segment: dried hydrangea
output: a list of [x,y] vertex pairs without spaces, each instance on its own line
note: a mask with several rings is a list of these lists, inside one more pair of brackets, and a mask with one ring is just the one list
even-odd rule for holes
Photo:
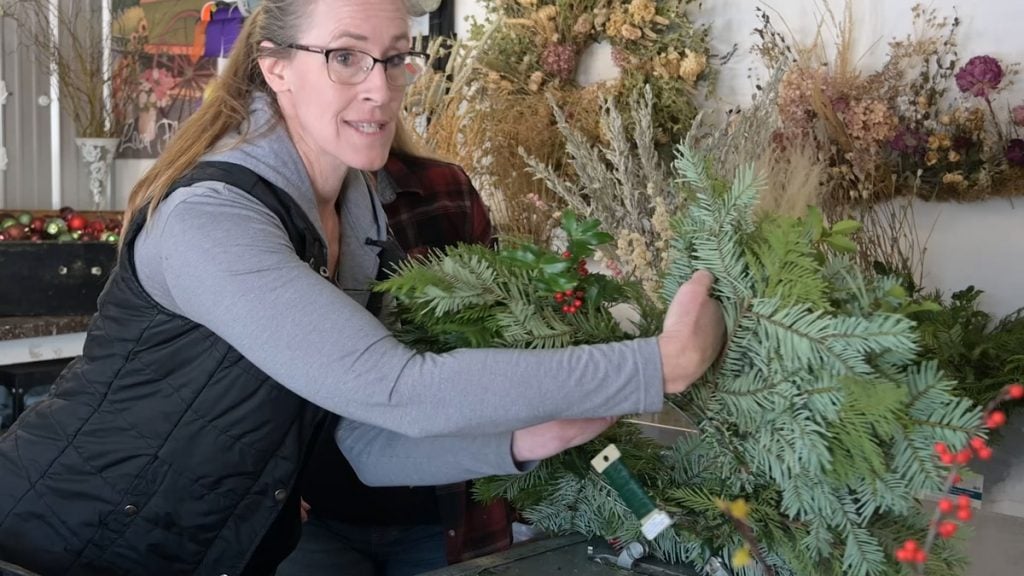
[[876,99],[864,99],[850,102],[841,116],[848,134],[852,139],[872,144],[891,140],[896,133],[897,119],[895,115],[883,101]]

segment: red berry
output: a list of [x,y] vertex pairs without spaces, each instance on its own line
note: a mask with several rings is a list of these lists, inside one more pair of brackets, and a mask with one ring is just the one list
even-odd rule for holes
[[904,542],[903,547],[905,549],[912,552],[917,550],[919,548],[917,541],[912,539],[909,539]]
[[564,300],[564,296],[565,295],[560,292],[558,292],[554,294],[554,298],[557,302],[561,302]]
[[969,463],[972,457],[972,453],[969,449],[965,448],[956,454],[956,463],[959,465],[965,465]]
[[949,514],[954,510],[954,506],[952,501],[947,498],[942,498],[938,503],[938,507],[939,511],[943,514]]
[[1007,386],[1007,393],[1010,399],[1017,400],[1024,398],[1024,384],[1019,383],[1015,383]]
[[572,255],[570,251],[567,250],[562,253],[562,257],[565,259],[570,259]]
[[992,449],[988,447],[985,447],[979,450],[978,450],[977,454],[978,458],[984,461],[988,460],[992,457],[993,453]]
[[942,464],[948,466],[954,464],[954,455],[949,453],[944,453],[939,455],[939,459]]
[[1006,423],[1006,416],[1004,412],[999,410],[995,410],[989,414],[986,424],[988,428],[992,429],[1000,427]]
[[945,443],[941,442],[935,442],[934,449],[937,454],[941,455],[949,452],[948,448]]
[[571,297],[574,295],[574,291],[572,289],[568,289],[563,292],[566,298],[567,297]]
[[572,307],[570,307],[568,311],[568,314],[575,314],[578,310],[578,308]]
[[919,564],[924,564],[927,560],[927,553],[923,550],[915,550],[913,562]]
[[896,551],[895,556],[896,560],[901,563],[908,563],[912,561],[913,553],[905,549],[901,548]]
[[971,519],[973,514],[971,508],[965,507],[957,511],[956,515],[957,519],[963,522],[967,522]]
[[957,504],[958,508],[963,509],[969,509],[971,505],[970,497],[962,494],[957,497]]
[[573,301],[573,306],[577,308],[581,307],[583,303],[581,299],[578,298]]
[[575,292],[575,296],[578,298],[582,298],[585,294],[582,290],[578,290]]
[[970,441],[970,445],[975,451],[979,451],[986,447],[986,443],[983,437],[973,437]]
[[944,521],[939,523],[937,530],[939,536],[944,539],[949,539],[954,535],[958,528],[957,524],[951,521]]
[[563,305],[562,307],[562,311],[565,313],[570,313],[571,307],[568,305]]
[[962,478],[959,474],[953,474],[952,478],[952,482],[955,486],[955,484],[959,484],[961,482]]

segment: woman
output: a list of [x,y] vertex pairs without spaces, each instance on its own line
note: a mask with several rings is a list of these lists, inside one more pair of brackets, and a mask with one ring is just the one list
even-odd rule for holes
[[508,473],[597,435],[609,422],[601,417],[660,410],[663,393],[682,393],[714,360],[723,342],[722,312],[709,296],[711,277],[703,272],[678,290],[658,338],[554,351],[462,350],[440,355],[418,354],[400,345],[364,306],[387,239],[385,218],[362,173],[379,169],[388,157],[404,89],[423,69],[422,57],[408,52],[408,16],[401,0],[266,0],[248,19],[218,86],[131,193],[118,265],[99,300],[82,356],[61,375],[52,397],[33,406],[0,440],[0,558],[46,574],[272,574],[299,534],[299,472],[330,411],[341,416],[347,457],[368,484],[437,484],[497,473]]
[[[347,576],[402,576],[419,574],[454,563],[507,549],[512,540],[510,512],[503,500],[484,505],[473,500],[466,482],[436,486],[367,487],[340,452],[333,437],[325,436],[318,444],[304,470],[302,496],[309,507],[299,543],[290,556],[278,567],[277,576],[312,576],[337,574],[342,565]],[[492,227],[484,202],[462,167],[437,159],[419,150],[399,123],[386,167],[375,173],[374,192],[386,211],[390,233],[407,255],[419,255],[462,243],[493,244]]]

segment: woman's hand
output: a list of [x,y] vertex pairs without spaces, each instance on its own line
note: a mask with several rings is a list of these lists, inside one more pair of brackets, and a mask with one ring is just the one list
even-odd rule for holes
[[515,461],[522,462],[539,460],[553,456],[565,450],[582,444],[596,437],[616,422],[616,417],[572,419],[555,420],[515,431],[512,437],[512,451]]
[[725,339],[724,317],[720,305],[710,295],[714,277],[708,271],[698,270],[690,280],[680,286],[669,306],[658,342],[662,361],[665,393],[682,393],[708,369],[721,352]]

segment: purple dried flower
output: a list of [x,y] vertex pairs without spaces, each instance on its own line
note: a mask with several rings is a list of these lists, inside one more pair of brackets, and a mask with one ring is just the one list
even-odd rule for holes
[[1005,154],[1006,159],[1010,164],[1015,166],[1024,167],[1024,139],[1015,138],[1010,140],[1007,146]]
[[1024,104],[1020,104],[1011,109],[1011,113],[1012,121],[1016,126],[1020,127],[1024,127]]
[[990,56],[983,55],[972,57],[955,75],[955,80],[959,90],[963,93],[987,99],[992,91],[1000,84],[1005,74],[998,60]]
[[927,137],[919,131],[910,128],[900,127],[893,138],[890,142],[890,147],[895,151],[901,153],[915,156],[920,154],[925,148],[927,141]]

